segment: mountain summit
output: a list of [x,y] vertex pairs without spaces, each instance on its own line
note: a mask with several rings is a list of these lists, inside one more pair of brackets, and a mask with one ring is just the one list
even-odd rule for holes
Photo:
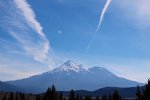
[[88,68],[82,65],[83,64],[78,65],[72,61],[68,60],[70,61],[65,62],[64,64],[57,68],[51,71],[54,72],[83,72],[86,71],[84,72],[88,71]]
[[[38,93],[45,91],[48,87],[54,84],[57,88],[58,90],[63,91],[67,91],[72,89],[77,90],[94,90],[105,87],[134,87],[138,85],[143,85],[143,84],[123,78],[117,76],[106,69],[101,67],[96,67],[88,68],[80,64],[79,65],[71,61],[67,61],[59,67],[51,71],[43,73],[43,74],[33,76],[25,79],[13,81],[9,81],[8,83],[21,88],[26,89],[27,92]],[[35,83],[37,84],[32,84]]]

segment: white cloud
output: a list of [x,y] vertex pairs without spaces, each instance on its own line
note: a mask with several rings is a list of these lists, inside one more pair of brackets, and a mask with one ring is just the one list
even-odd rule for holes
[[22,14],[26,20],[27,24],[35,31],[40,35],[40,36],[45,37],[44,33],[42,31],[43,28],[42,27],[38,21],[36,20],[36,16],[30,5],[25,1],[27,0],[14,0],[15,4],[16,4],[18,9],[20,12],[20,14]]
[[50,57],[52,53],[52,49],[51,48],[48,40],[46,36],[43,31],[43,28],[37,20],[36,18],[36,14],[34,12],[31,7],[26,0],[19,0],[7,1],[7,2],[3,0],[1,3],[0,8],[3,16],[0,17],[0,19],[3,19],[0,22],[0,27],[2,28],[15,38],[20,45],[21,48],[25,51],[28,56],[30,56],[36,61],[43,63],[45,63],[52,67],[54,63],[52,60],[52,57]]

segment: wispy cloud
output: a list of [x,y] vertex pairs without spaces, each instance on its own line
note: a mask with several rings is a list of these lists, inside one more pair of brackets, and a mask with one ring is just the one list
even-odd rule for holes
[[8,1],[2,0],[0,3],[0,11],[4,13],[0,14],[2,15],[0,18],[1,19],[0,23],[0,27],[4,29],[7,32],[14,38],[15,38],[20,45],[21,48],[25,51],[27,55],[32,57],[34,60],[39,62],[46,63],[49,65],[51,65],[54,63],[49,55],[51,54],[52,50],[49,43],[48,38],[47,40],[46,36],[43,31],[43,28],[36,18],[36,15],[33,10],[29,4],[26,0],[16,0]]
[[30,27],[31,28],[39,34],[40,36],[45,37],[45,35],[42,31],[43,28],[42,27],[38,21],[36,20],[36,16],[30,5],[28,4],[26,0],[14,0],[15,3],[17,7],[20,12],[20,14],[22,14],[26,20],[27,23]]

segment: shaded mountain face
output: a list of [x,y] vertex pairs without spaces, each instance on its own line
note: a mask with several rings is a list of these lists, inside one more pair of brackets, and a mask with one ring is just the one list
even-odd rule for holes
[[142,85],[142,84],[137,82],[128,80],[123,78],[121,78],[115,75],[106,69],[101,67],[96,67],[88,68],[80,64],[81,65],[75,64],[75,63],[71,61],[68,61],[64,63],[64,64],[57,68],[51,71],[38,75],[33,76],[25,79],[13,81],[9,81],[8,83],[13,85],[18,86],[24,89],[28,92],[32,92],[37,93],[45,91],[48,87],[54,84],[59,91],[68,91],[72,89],[77,90],[88,90],[90,91],[105,87],[133,87],[138,85]]
[[0,91],[10,92],[17,91],[21,90],[21,89],[17,87],[4,82],[0,81]]

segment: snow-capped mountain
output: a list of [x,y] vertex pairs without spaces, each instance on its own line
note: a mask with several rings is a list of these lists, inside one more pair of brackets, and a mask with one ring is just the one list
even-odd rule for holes
[[143,84],[134,81],[128,80],[124,78],[121,78],[115,75],[106,69],[101,67],[96,67],[88,68],[82,65],[75,64],[75,63],[71,61],[67,61],[59,67],[51,71],[46,72],[42,74],[33,76],[25,79],[13,81],[9,81],[8,83],[14,85],[14,86],[18,86],[21,88],[22,88],[28,92],[35,92],[33,93],[41,92],[45,91],[48,87],[54,84],[57,88],[57,90],[66,91],[73,89],[78,90],[95,90],[104,87],[133,87],[138,85],[142,85]]
[[64,64],[57,68],[52,71],[53,72],[84,72],[88,71],[88,68],[82,65],[83,64],[78,65],[73,62],[69,60],[70,61],[65,62]]

